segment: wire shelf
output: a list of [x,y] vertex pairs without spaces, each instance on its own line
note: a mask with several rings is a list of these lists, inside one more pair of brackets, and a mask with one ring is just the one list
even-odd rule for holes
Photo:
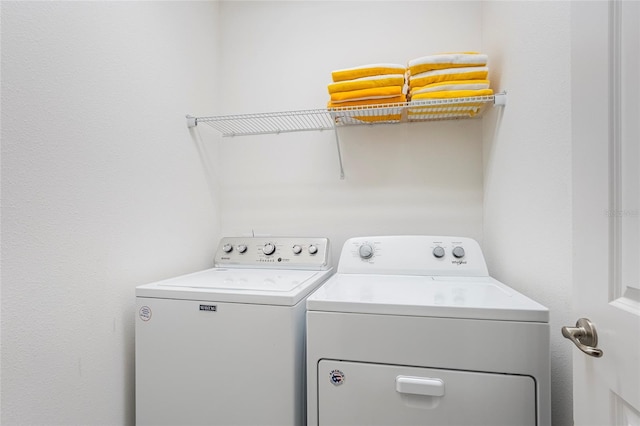
[[221,132],[223,136],[234,136],[268,134],[276,134],[290,132],[308,131],[331,130],[334,126],[331,116],[327,114],[327,110],[305,110],[281,112],[218,116],[214,117],[196,117],[196,123],[203,123],[208,125]]
[[476,118],[481,116],[488,105],[506,106],[506,92],[486,96],[443,99],[420,100],[411,102],[324,109],[316,109],[278,112],[202,117],[187,116],[187,125],[191,128],[200,123],[207,124],[220,132],[224,137],[254,135],[275,134],[292,132],[334,130],[340,169],[340,177],[345,178],[339,140],[338,127],[356,125],[410,122]]
[[227,137],[234,136],[286,133],[290,132],[333,130],[340,126],[441,120],[479,117],[489,104],[504,105],[507,94],[501,93],[496,95],[460,98],[424,100],[401,103],[370,105],[339,108],[302,110],[281,112],[244,114],[206,117],[187,116],[189,128],[201,123],[209,125]]

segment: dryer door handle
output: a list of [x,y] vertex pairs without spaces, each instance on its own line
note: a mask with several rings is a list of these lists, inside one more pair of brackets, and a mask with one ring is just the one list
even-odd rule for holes
[[396,376],[396,392],[403,393],[429,396],[444,396],[444,381],[437,378],[416,377],[410,376]]

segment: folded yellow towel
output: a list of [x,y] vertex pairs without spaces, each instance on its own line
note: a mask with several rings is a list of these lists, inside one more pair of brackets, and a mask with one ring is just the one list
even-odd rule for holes
[[466,67],[464,68],[450,68],[430,71],[410,76],[409,81],[409,85],[411,89],[418,87],[423,87],[434,83],[446,81],[473,80],[483,80],[487,79],[488,73],[488,67]]
[[332,78],[334,82],[337,82],[378,75],[395,74],[404,74],[406,70],[406,67],[402,65],[396,64],[380,63],[382,64],[371,64],[345,69],[337,70],[332,72]]
[[493,95],[493,89],[482,89],[480,90],[449,90],[433,92],[428,92],[416,94],[412,94],[411,98],[413,102],[417,100],[436,99],[464,98],[479,96],[488,96]]
[[356,119],[365,122],[398,122],[401,118],[401,114],[386,114],[388,115],[370,116],[359,116],[353,117]]
[[374,99],[383,97],[398,96],[402,95],[402,86],[388,86],[384,87],[380,87],[343,92],[331,93],[331,101],[335,102],[338,101],[350,101],[357,100]]
[[451,68],[486,66],[488,59],[487,55],[476,52],[460,52],[458,53],[448,53],[425,56],[408,61],[408,67],[412,75],[414,75],[433,70]]
[[378,105],[385,104],[402,103],[406,102],[406,95],[396,96],[372,99],[367,99],[350,101],[334,102],[328,101],[327,107],[331,109],[336,109],[355,106]]
[[328,90],[330,94],[339,92],[343,92],[370,88],[390,86],[403,86],[405,82],[404,74],[385,74],[387,75],[382,75],[366,77],[334,83],[328,84]]
[[488,89],[490,86],[490,80],[460,80],[458,81],[447,81],[429,84],[429,85],[421,87],[416,87],[411,90],[411,95],[415,94],[451,90],[477,90]]

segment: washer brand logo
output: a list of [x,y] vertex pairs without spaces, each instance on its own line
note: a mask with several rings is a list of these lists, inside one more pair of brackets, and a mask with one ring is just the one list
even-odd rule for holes
[[199,305],[199,310],[202,311],[210,311],[214,312],[217,311],[217,306],[215,305]]
[[335,369],[337,370],[332,370],[330,373],[330,380],[332,384],[336,386],[340,385],[344,383],[345,377],[344,373],[342,371]]
[[463,260],[454,260],[450,263],[460,265],[467,264],[467,261]]

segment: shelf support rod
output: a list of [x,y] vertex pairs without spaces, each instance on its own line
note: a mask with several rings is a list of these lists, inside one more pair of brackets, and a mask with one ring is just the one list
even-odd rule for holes
[[344,180],[345,176],[344,171],[342,158],[340,146],[338,130],[336,125],[334,123],[334,128],[336,143],[338,157],[340,170],[340,180]]

